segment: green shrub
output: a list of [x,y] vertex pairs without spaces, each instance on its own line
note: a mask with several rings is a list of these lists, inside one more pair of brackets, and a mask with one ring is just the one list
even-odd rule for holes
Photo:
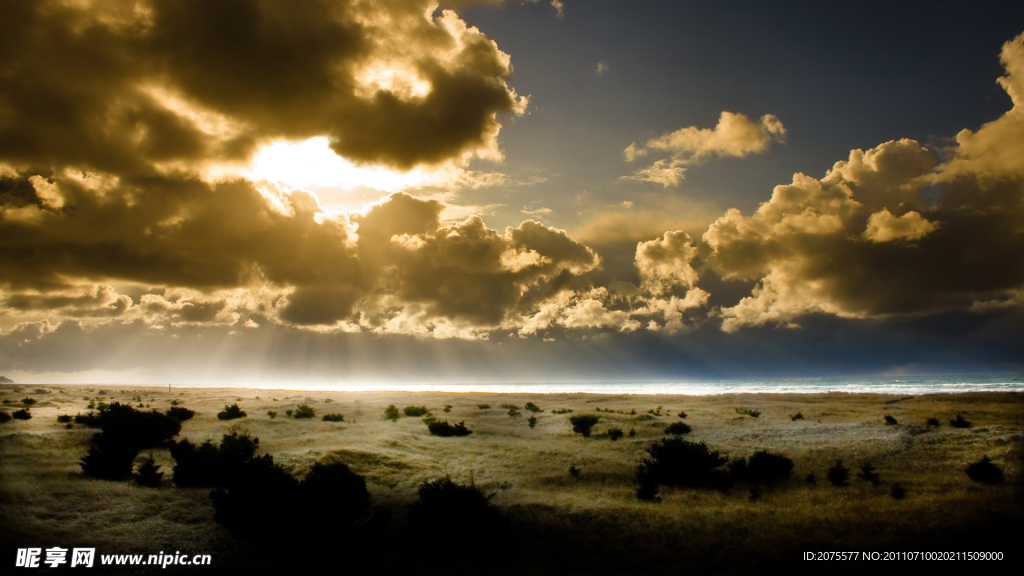
[[464,422],[460,422],[454,425],[450,424],[446,421],[440,421],[433,419],[425,420],[431,435],[444,437],[459,436],[465,436],[473,433],[465,427]]
[[224,434],[219,446],[208,440],[200,444],[194,444],[186,439],[173,444],[170,449],[171,456],[175,459],[175,466],[173,470],[173,480],[178,487],[208,487],[232,485],[243,472],[244,465],[254,458],[260,440],[245,433]]
[[577,415],[569,418],[571,424],[575,433],[582,434],[584,438],[588,438],[594,425],[600,420],[597,416],[587,415]]
[[828,480],[835,486],[840,487],[848,486],[849,476],[849,469],[844,466],[842,460],[837,460],[833,466],[828,470],[827,475]]
[[521,413],[515,408],[509,408],[507,413],[510,418],[517,418],[521,417]]
[[684,419],[688,417],[688,416],[684,411],[680,411],[677,415],[679,418]]
[[620,428],[612,428],[607,431],[607,435],[610,440],[615,441],[619,439],[624,436],[624,432]]
[[13,412],[12,415],[14,419],[24,420],[28,420],[32,417],[29,409],[25,408]]
[[666,435],[675,435],[679,436],[687,434],[691,432],[692,428],[685,423],[681,422],[675,422],[666,427],[665,432]]
[[1004,479],[1003,470],[991,462],[987,455],[980,460],[969,465],[966,470],[968,477],[974,481],[989,484],[1003,483]]
[[182,422],[189,420],[194,417],[196,411],[178,406],[173,406],[165,412],[166,415],[179,421]]
[[571,413],[574,411],[570,409],[562,408],[564,409],[560,409],[552,410],[552,414],[566,414]]
[[268,411],[267,414],[271,419],[274,419],[276,417],[277,413],[276,411]]
[[225,406],[224,410],[218,413],[217,416],[219,420],[230,420],[245,417],[248,415],[236,404],[229,406]]
[[537,417],[533,416],[529,417],[527,421],[530,428],[534,428],[538,422],[539,421]]
[[31,406],[36,404],[38,402],[34,399],[29,397],[25,397],[21,402],[24,406]]
[[428,414],[429,410],[424,406],[408,406],[403,409],[404,415],[411,417],[420,417]]
[[728,476],[720,469],[729,458],[720,456],[719,452],[710,450],[704,442],[696,443],[683,440],[679,438],[667,438],[650,446],[647,451],[649,456],[643,459],[637,470],[638,485],[649,490],[652,485],[665,485],[698,488],[725,486]]
[[[126,480],[132,475],[133,465],[137,452],[126,446],[109,443],[97,442],[94,437],[94,442],[87,453],[79,463],[85,475],[106,480]],[[101,433],[95,436],[100,437]]]
[[532,402],[527,402],[524,408],[529,411],[531,412],[538,413],[544,412],[544,410],[540,409],[537,405]]
[[660,416],[662,411],[662,406],[658,406],[656,410],[649,410],[648,413],[649,414],[657,416]]
[[950,420],[950,425],[956,428],[971,428],[971,422],[964,419],[962,415],[958,414],[955,420]]
[[800,413],[799,412],[796,414],[791,416],[791,421],[803,420],[804,416]]
[[57,422],[60,423],[68,423],[72,422],[72,416],[67,414],[62,414],[57,416]]
[[344,422],[344,416],[339,413],[328,413],[330,414],[325,414],[322,418],[323,421],[332,422]]
[[628,435],[631,437],[635,437],[636,435],[636,430],[632,428],[629,431]]
[[748,415],[754,418],[760,417],[761,413],[759,410],[755,410],[744,408],[736,408],[736,413],[743,415]]
[[399,411],[394,404],[390,405],[384,410],[383,417],[384,420],[388,420],[396,422],[400,415]]
[[293,414],[293,410],[291,409],[287,409],[285,412],[286,416],[291,417]]
[[297,406],[292,415],[293,418],[300,419],[309,419],[315,417],[315,409],[308,405],[304,404]]
[[881,481],[879,474],[875,470],[874,466],[869,463],[861,465],[858,477],[863,481],[870,482],[872,485],[877,487]]
[[73,418],[73,422],[77,424],[81,424],[91,428],[100,428],[100,420],[99,415],[95,412],[90,411],[88,414],[76,414]]
[[520,408],[519,406],[512,404],[506,403],[504,403],[500,405],[501,408],[510,410],[514,409],[515,410],[519,410]]
[[891,415],[887,415],[883,417],[886,425],[897,425],[898,423],[897,419]]
[[478,404],[478,408],[482,410],[490,409],[492,407],[488,404]]
[[0,423],[4,423],[8,422],[13,419],[12,418],[11,414],[6,411],[0,411]]
[[164,473],[159,472],[160,465],[156,465],[152,457],[145,457],[139,464],[133,477],[136,484],[147,487],[159,487],[162,483]]
[[450,405],[445,405],[443,409],[443,412],[448,413],[450,413],[452,409],[452,406]]
[[794,465],[792,460],[784,456],[762,450],[754,453],[748,460],[741,458],[729,463],[728,469],[730,474],[735,481],[751,484],[761,484],[771,487],[790,478]]

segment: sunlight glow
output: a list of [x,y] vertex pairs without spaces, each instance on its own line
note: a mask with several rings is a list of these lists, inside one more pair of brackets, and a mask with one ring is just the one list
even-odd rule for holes
[[265,146],[257,152],[248,168],[242,171],[242,175],[253,180],[265,180],[282,183],[290,186],[303,187],[314,185],[333,186],[348,189],[362,186],[388,192],[393,192],[430,183],[437,178],[434,174],[417,168],[405,173],[396,172],[382,167],[358,167],[335,154],[329,147],[329,140],[325,137],[316,137],[300,142],[281,141]]

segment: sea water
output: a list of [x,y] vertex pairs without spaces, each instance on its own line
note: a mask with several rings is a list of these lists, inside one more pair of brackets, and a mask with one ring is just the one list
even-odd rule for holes
[[703,380],[609,382],[505,383],[393,383],[341,384],[327,388],[342,391],[372,391],[530,393],[541,394],[571,393],[612,394],[670,394],[703,395],[734,393],[815,393],[834,392],[900,394],[952,393],[988,391],[1024,391],[1024,374],[974,375],[799,378],[766,378]]

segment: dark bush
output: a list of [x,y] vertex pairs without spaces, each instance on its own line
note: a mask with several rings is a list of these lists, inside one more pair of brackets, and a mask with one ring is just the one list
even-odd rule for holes
[[759,410],[755,410],[744,408],[735,408],[736,412],[742,415],[748,415],[754,418],[760,417],[761,413]]
[[315,409],[308,405],[303,404],[298,406],[297,406],[292,415],[293,418],[300,419],[310,419],[315,417]]
[[969,465],[966,470],[968,477],[974,481],[989,484],[1003,483],[1004,479],[1003,470],[991,462],[987,455],[980,460]]
[[967,428],[971,427],[971,422],[964,419],[962,415],[958,414],[955,420],[950,420],[950,425],[957,428]]
[[791,416],[791,421],[803,420],[804,416],[800,413],[799,412],[796,414]]
[[312,529],[316,529],[318,518],[328,518],[336,530],[347,531],[356,522],[365,515],[369,507],[370,495],[363,477],[351,470],[346,464],[339,462],[314,464],[308,473],[299,484],[299,507],[308,511],[306,521]]
[[473,433],[465,427],[464,422],[460,422],[456,425],[452,425],[445,421],[432,420],[428,421],[425,420],[431,435],[444,437],[459,436],[465,436]]
[[293,413],[293,410],[291,409],[287,409],[285,412],[286,416],[291,417]]
[[886,425],[897,425],[898,423],[897,419],[891,415],[887,415],[883,417]]
[[98,432],[94,437],[93,443],[88,452],[79,463],[85,475],[105,480],[127,480],[132,474],[134,460],[138,452],[125,445],[99,440],[104,434]]
[[12,418],[11,414],[6,411],[0,411],[0,423],[4,423],[9,422]]
[[164,473],[158,471],[160,466],[155,464],[154,460],[150,457],[145,457],[139,464],[133,478],[136,484],[147,487],[159,487],[162,483]]
[[727,483],[720,477],[725,475],[724,471],[718,469],[726,463],[729,458],[720,456],[719,452],[710,450],[704,442],[696,443],[683,440],[679,438],[667,438],[649,447],[647,451],[650,457],[643,459],[637,470],[637,478],[639,486],[645,486],[650,484],[697,488],[723,486]]
[[928,418],[926,422],[928,426],[937,427],[941,426],[940,425],[940,421],[936,418]]
[[29,397],[25,397],[21,402],[24,406],[31,406],[36,404],[38,402],[34,399]]
[[62,414],[57,416],[57,422],[60,423],[68,423],[72,422],[72,416],[67,414]]
[[344,422],[344,416],[339,413],[328,413],[330,414],[325,414],[322,418],[323,421],[332,422]]
[[636,435],[636,430],[632,428],[629,431],[628,435],[631,437],[635,437]]
[[688,416],[684,411],[680,411],[678,414],[678,417],[682,419],[684,419],[688,417]]
[[612,428],[607,431],[607,435],[610,440],[616,441],[624,436],[624,432],[619,428]]
[[840,487],[847,486],[849,479],[849,469],[844,466],[842,460],[837,460],[833,466],[828,470],[827,475],[828,480],[835,486]]
[[395,422],[399,418],[400,414],[396,406],[392,404],[387,407],[384,411],[383,418],[385,420],[389,420]]
[[585,438],[589,437],[593,427],[599,420],[598,416],[586,415],[577,415],[569,418],[571,424],[572,424],[574,433],[582,434]]
[[762,499],[763,495],[762,490],[756,487],[749,487],[749,495],[748,499],[752,502],[756,502]]
[[25,408],[26,409],[21,409],[13,412],[12,415],[14,419],[24,420],[28,420],[32,417],[29,409]]
[[532,402],[525,403],[524,409],[531,412],[538,413],[545,412],[536,405]]
[[692,428],[685,423],[681,422],[675,422],[666,427],[665,432],[666,435],[675,435],[679,436],[687,434],[691,432]]
[[234,481],[228,486],[220,485],[209,494],[215,511],[214,519],[238,538],[259,543],[281,545],[285,539],[300,539],[300,534],[309,530],[311,522],[318,527],[320,523],[311,518],[317,509],[299,507],[298,482],[290,473],[274,463],[270,454],[246,461],[239,470]]
[[277,413],[276,411],[268,411],[267,414],[271,419],[274,419],[276,417]]
[[449,413],[451,412],[452,406],[450,405],[445,405],[442,412]]
[[408,406],[403,409],[404,415],[411,417],[421,417],[427,414],[430,411],[424,406]]
[[530,416],[527,421],[530,428],[534,428],[539,421],[538,417]]
[[892,486],[890,492],[890,496],[895,500],[903,500],[906,496],[906,489],[901,484],[897,483]]
[[874,466],[869,463],[860,466],[860,472],[857,477],[863,481],[869,482],[874,486],[878,486],[881,481],[879,474],[875,470]]
[[498,509],[489,502],[492,496],[487,496],[473,484],[459,485],[447,477],[423,483],[418,491],[419,499],[411,505],[409,515],[409,529],[426,548],[431,550],[441,547],[456,547],[460,554],[482,552],[481,547],[493,542],[500,536],[507,524]]
[[571,464],[573,465],[570,465],[569,472],[572,477],[577,478],[580,476],[581,471],[575,464]]
[[223,420],[230,420],[245,417],[248,415],[236,404],[225,406],[224,410],[217,414],[218,419]]
[[521,412],[515,408],[509,408],[507,413],[509,417],[513,418],[517,418],[521,417]]
[[86,414],[76,414],[73,418],[74,423],[84,425],[91,428],[100,428],[100,420],[99,415],[95,412],[91,411]]
[[209,440],[196,445],[186,439],[172,444],[170,452],[175,461],[173,476],[175,484],[181,487],[207,487],[232,485],[239,477],[246,463],[253,459],[259,444],[259,439],[244,433],[240,433],[224,434],[219,447]]
[[179,421],[180,422],[186,421],[194,417],[195,411],[183,407],[173,406],[165,412],[166,415]]
[[812,486],[817,484],[817,478],[815,474],[811,473],[809,473],[805,478],[805,484]]
[[754,453],[748,460],[742,458],[729,463],[728,469],[733,480],[750,484],[761,484],[772,487],[782,481],[788,480],[791,476],[794,465],[792,460],[784,456],[767,452],[762,450]]
[[562,408],[564,409],[560,409],[552,410],[552,414],[566,414],[571,413],[574,411],[570,409]]
[[478,404],[478,408],[482,410],[489,409],[490,409],[490,405],[488,404]]

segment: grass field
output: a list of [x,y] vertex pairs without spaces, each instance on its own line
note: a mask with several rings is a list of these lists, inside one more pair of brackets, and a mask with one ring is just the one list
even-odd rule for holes
[[[32,397],[31,419],[0,423],[0,526],[4,550],[0,565],[13,566],[17,547],[95,547],[98,554],[210,553],[211,573],[313,567],[328,573],[360,572],[364,566],[376,573],[601,574],[764,573],[768,567],[811,572],[975,573],[1012,573],[1020,568],[1022,443],[1024,439],[1024,393],[974,393],[905,397],[863,394],[673,396],[306,392],[244,389],[6,385],[0,391],[7,413],[21,408],[23,399]],[[340,541],[333,550],[269,550],[237,540],[215,520],[207,489],[174,487],[169,479],[157,489],[84,477],[78,464],[96,430],[57,422],[58,415],[86,412],[89,403],[115,401],[165,411],[173,401],[198,413],[184,424],[178,438],[217,441],[229,431],[243,431],[259,438],[259,449],[300,477],[317,461],[341,460],[366,479],[373,510],[390,514],[390,521],[371,544],[352,549]],[[764,449],[793,459],[793,478],[753,499],[745,486],[727,491],[662,488],[658,504],[636,498],[636,469],[650,444],[665,437],[665,426],[683,420],[694,429],[685,439],[703,442],[735,460]],[[510,520],[510,528],[482,550],[464,550],[455,534],[447,547],[424,551],[415,547],[417,536],[405,530],[404,516],[422,482],[445,476],[482,488]],[[814,563],[799,559],[804,552],[837,551],[1003,551],[1003,562]],[[432,437],[420,417],[381,418],[389,404],[427,407],[436,418],[464,423],[473,433],[464,437]],[[986,455],[1006,472],[1007,483],[980,485],[966,477],[966,466]],[[851,469],[851,485],[839,489],[826,480],[827,469],[838,459]],[[589,439],[573,433],[568,417],[584,413],[600,417]],[[142,452],[153,457],[169,478],[174,462],[166,448]],[[222,422],[215,414],[232,403],[246,411],[246,417]],[[856,478],[860,465],[872,464],[881,478],[877,485]],[[298,420],[285,415],[302,404],[315,408],[315,418]],[[145,569],[107,567],[93,573],[141,573]],[[615,426],[628,434],[614,442],[602,434]],[[949,426],[958,413],[973,424],[968,429]],[[903,500],[890,496],[894,483],[907,489]],[[320,420],[327,412],[345,415],[341,423]],[[178,567],[180,573],[198,573],[201,569]],[[804,481],[809,473],[818,479],[813,486]],[[525,410],[530,401],[544,412]]]

